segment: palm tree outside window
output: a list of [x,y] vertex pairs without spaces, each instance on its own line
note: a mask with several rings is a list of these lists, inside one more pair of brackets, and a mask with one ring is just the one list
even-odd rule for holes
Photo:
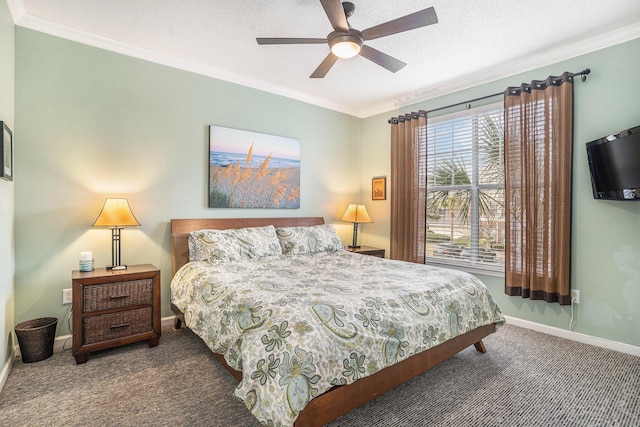
[[504,185],[504,131],[503,104],[499,103],[429,119],[426,132],[427,154],[426,235],[426,263],[443,263],[500,273],[504,271],[505,206]]

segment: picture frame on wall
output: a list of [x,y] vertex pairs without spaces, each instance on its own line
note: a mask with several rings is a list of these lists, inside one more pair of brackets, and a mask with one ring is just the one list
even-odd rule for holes
[[0,177],[11,182],[13,179],[13,134],[5,121],[0,121],[0,127],[2,130],[0,137],[0,149],[1,153],[0,160]]
[[372,200],[386,200],[386,176],[372,177]]
[[209,163],[209,208],[251,208],[300,209],[300,141],[292,138],[210,125]]

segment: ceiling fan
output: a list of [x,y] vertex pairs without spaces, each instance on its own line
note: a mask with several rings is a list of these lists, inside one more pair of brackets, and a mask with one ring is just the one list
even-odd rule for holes
[[361,31],[352,28],[347,20],[354,13],[355,5],[350,2],[340,2],[340,0],[320,0],[326,14],[334,30],[324,38],[257,38],[257,44],[262,45],[293,44],[320,44],[327,43],[332,50],[311,75],[310,78],[323,78],[339,58],[345,59],[360,55],[394,73],[403,68],[407,64],[382,52],[364,44],[364,42],[378,38],[422,27],[434,24],[438,22],[437,16],[433,7],[422,10]]

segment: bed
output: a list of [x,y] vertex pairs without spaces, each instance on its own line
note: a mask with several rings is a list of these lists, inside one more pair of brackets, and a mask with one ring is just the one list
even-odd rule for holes
[[[480,353],[486,351],[482,340],[504,322],[504,317],[484,286],[473,276],[451,270],[389,260],[352,253],[335,247],[337,238],[321,217],[299,217],[295,218],[171,219],[172,279],[172,310],[176,313],[175,328],[186,324],[240,383],[235,393],[262,423],[270,425],[322,426],[433,367],[473,344]],[[210,237],[211,230],[263,230],[273,226],[286,255],[265,256],[247,261],[221,258],[225,262],[207,262],[212,253],[200,254],[189,234]],[[313,250],[300,246],[300,252],[288,244],[302,236],[302,230],[313,235]],[[440,284],[432,289],[413,279],[422,277]],[[408,321],[404,317],[423,322],[419,327]],[[465,298],[472,298],[473,305],[466,306]],[[229,329],[237,329],[241,335],[234,336]],[[251,253],[251,249],[243,248],[240,252]]]

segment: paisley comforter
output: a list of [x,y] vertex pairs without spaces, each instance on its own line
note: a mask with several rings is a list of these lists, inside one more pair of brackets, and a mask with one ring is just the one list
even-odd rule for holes
[[504,317],[484,285],[472,275],[458,271],[361,255],[342,251],[265,258],[257,261],[237,261],[225,263],[189,262],[177,272],[171,284],[173,302],[185,315],[185,324],[202,338],[211,350],[224,356],[229,366],[244,373],[235,393],[264,425],[292,426],[298,414],[312,398],[337,385],[350,383],[475,328],[492,323],[503,324]]

